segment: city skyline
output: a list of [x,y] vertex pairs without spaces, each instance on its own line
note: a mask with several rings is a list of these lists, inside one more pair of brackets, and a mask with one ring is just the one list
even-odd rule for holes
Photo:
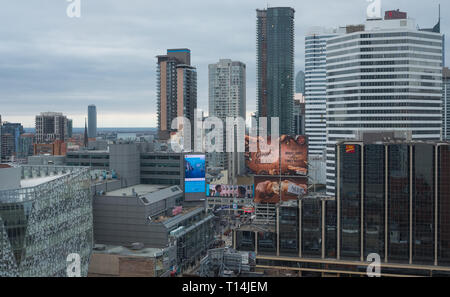
[[[158,11],[174,4],[139,2],[129,8],[116,1],[101,1],[94,3],[82,3],[82,18],[70,19],[65,15],[66,2],[55,5],[49,1],[43,1],[40,5],[24,2],[5,4],[0,14],[4,23],[17,25],[3,27],[0,32],[4,45],[0,48],[1,56],[0,60],[3,70],[0,74],[0,102],[4,121],[23,123],[24,127],[33,127],[35,114],[49,110],[63,113],[74,120],[73,127],[82,127],[86,116],[86,105],[95,104],[102,112],[98,114],[98,127],[156,127],[156,57],[167,48],[186,47],[192,49],[193,63],[198,68],[198,106],[207,106],[208,94],[208,65],[222,58],[227,58],[241,61],[247,65],[247,115],[256,111],[256,83],[255,10],[267,7],[264,1],[254,1],[208,4],[204,1],[177,4],[182,14],[178,19],[177,26],[173,26],[163,19]],[[293,7],[296,11],[295,24],[295,71],[304,70],[304,36],[310,26],[333,27],[364,23],[367,1],[354,0],[343,3],[324,0],[310,3],[295,1],[277,1],[269,6]],[[382,10],[397,9],[405,11],[423,28],[433,26],[437,20],[437,8],[439,1],[427,2],[396,0],[383,3]],[[444,15],[441,30],[445,33],[449,28]],[[226,16],[232,13],[234,17],[232,23]],[[447,12],[446,3],[442,3],[442,11]],[[182,35],[178,31],[179,27],[185,28]],[[336,9],[321,10],[324,6]],[[162,26],[168,31],[160,33]],[[233,36],[227,39],[219,36]]]

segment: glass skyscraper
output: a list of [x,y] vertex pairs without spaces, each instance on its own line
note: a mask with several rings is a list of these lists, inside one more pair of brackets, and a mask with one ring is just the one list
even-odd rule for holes
[[295,9],[287,7],[273,7],[265,10],[257,10],[257,117],[268,117],[268,135],[271,131],[270,119],[277,116],[280,120],[280,134],[293,134],[293,128],[294,73],[294,19]]
[[94,105],[89,105],[88,108],[88,137],[91,138],[96,138],[97,136],[97,115],[96,106]]
[[326,44],[328,39],[337,35],[337,29],[327,29],[320,27],[310,28],[305,38],[305,88],[304,92],[305,100],[305,133],[308,137],[308,148],[310,156],[324,156],[326,149]]
[[442,133],[444,141],[445,140],[450,140],[450,72],[449,68],[444,68],[443,73],[443,116],[443,125],[442,129],[443,129]]

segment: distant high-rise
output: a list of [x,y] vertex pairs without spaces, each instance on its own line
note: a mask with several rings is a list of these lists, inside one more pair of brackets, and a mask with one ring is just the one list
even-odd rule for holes
[[225,133],[226,127],[225,125],[227,116],[235,118],[240,117],[245,121],[246,115],[246,66],[244,63],[227,59],[221,59],[218,63],[209,65],[209,116],[213,116],[221,119],[224,124],[223,153],[214,153],[208,154],[208,165],[214,167],[221,167],[227,169],[229,166],[228,161],[230,155],[226,153],[226,142]]
[[2,148],[3,145],[2,140],[2,123],[1,114],[0,116],[0,164],[2,161],[2,153],[3,155]]
[[257,11],[257,117],[268,117],[268,133],[271,133],[270,117],[278,117],[280,120],[280,134],[293,134],[293,128],[294,81],[294,19],[295,9],[287,7],[275,7]]
[[295,93],[298,94],[300,93],[304,95],[305,93],[305,74],[303,71],[299,71],[296,76],[295,85]]
[[68,119],[67,123],[68,133],[68,138],[72,138],[73,134],[73,121],[72,119]]
[[157,99],[158,121],[158,130],[160,139],[169,139],[170,135],[172,121],[178,117],[185,117],[191,121],[192,132],[193,130],[193,124],[195,116],[194,111],[197,107],[197,73],[196,68],[191,66],[190,56],[191,52],[189,49],[168,49],[166,55],[157,56],[158,61],[157,76]]
[[67,138],[67,117],[60,113],[50,112],[46,112],[36,116],[35,126],[36,130],[36,143],[42,144],[43,143],[51,143],[57,140],[65,141]]
[[442,126],[443,131],[442,136],[443,134],[443,139],[448,140],[450,140],[450,71],[447,67],[443,69],[443,128]]
[[88,137],[91,138],[96,138],[97,136],[97,115],[96,106],[94,105],[89,105],[88,108]]
[[308,137],[308,148],[310,156],[324,156],[326,149],[326,44],[328,39],[338,34],[336,29],[327,29],[320,27],[315,27],[310,29],[305,38],[305,104],[306,108],[305,117],[305,132]]
[[17,155],[19,144],[20,135],[24,134],[24,129],[21,123],[15,123],[3,122],[2,127],[2,134],[5,135],[9,135],[3,140],[8,142],[8,144],[4,144],[5,149],[3,157],[8,158],[14,155],[18,156]]
[[297,93],[295,94],[294,105],[294,134],[297,135],[305,135],[305,98],[303,94],[301,93]]
[[437,140],[441,139],[442,113],[442,65],[443,61],[442,48],[442,34],[435,32],[418,31],[413,19],[368,20],[365,25],[348,27],[346,34],[328,39],[326,64],[327,74],[327,191],[330,195],[335,193],[336,164],[335,145],[337,141],[354,138],[363,131],[388,131],[411,132],[413,140]]

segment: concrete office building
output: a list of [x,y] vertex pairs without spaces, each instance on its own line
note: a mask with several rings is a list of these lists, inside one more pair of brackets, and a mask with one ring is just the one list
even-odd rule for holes
[[443,113],[442,115],[443,119],[442,132],[442,138],[445,140],[450,140],[450,71],[447,67],[443,69],[443,100],[442,109]]
[[36,134],[36,143],[52,143],[56,140],[66,141],[68,134],[67,123],[68,121],[66,116],[61,113],[49,112],[45,112],[36,116],[35,124]]
[[340,30],[336,29],[327,29],[320,27],[312,27],[306,35],[305,40],[305,109],[305,133],[308,137],[308,150],[309,156],[318,157],[325,155],[326,149],[326,53],[326,44],[328,39],[339,34]]
[[289,205],[280,205],[277,210],[277,224],[272,228],[265,226],[246,226],[236,230],[234,237],[234,247],[239,250],[256,252],[256,270],[286,270],[304,276],[367,276],[367,256],[373,252],[381,256],[381,276],[450,276],[450,234],[448,226],[450,193],[448,182],[450,175],[450,143],[427,141],[421,142],[398,140],[392,132],[389,138],[381,139],[369,137],[355,141],[342,141],[337,144],[337,174],[338,182],[336,199],[318,199],[314,197],[302,199]]
[[194,111],[197,107],[197,75],[196,68],[191,66],[190,56],[191,52],[189,49],[168,49],[166,55],[157,56],[158,61],[157,72],[157,97],[158,119],[158,130],[160,139],[166,140],[170,138],[170,133],[176,131],[170,127],[174,119],[178,117],[185,117],[191,121],[192,128],[195,116]]
[[[2,165],[0,171],[0,276],[17,277],[62,277],[67,276],[67,257],[74,252],[81,256],[81,276],[87,276],[93,241],[92,195],[89,186],[90,178],[88,169],[79,167],[31,166],[22,166],[13,168]],[[7,178],[1,174],[6,169]]]
[[110,170],[110,152],[107,150],[89,150],[87,151],[81,151],[67,152],[65,162],[67,166],[83,166],[90,167],[93,169],[97,169]]
[[[234,61],[227,59],[221,59],[218,63],[209,65],[209,116],[216,117],[222,120],[223,126],[223,137],[220,144],[223,152],[209,153],[207,157],[208,166],[229,170],[234,169],[236,176],[242,172],[239,168],[235,168],[232,153],[226,153],[227,149],[227,135],[232,132],[227,131],[226,122],[226,118],[242,118],[245,123],[246,115],[246,65],[241,62]],[[236,128],[234,130],[234,140],[236,144],[238,133],[245,134],[245,127],[240,127],[244,130],[238,132]],[[236,154],[235,158],[244,158],[244,153]]]
[[96,138],[97,136],[97,113],[96,106],[94,105],[89,105],[88,108],[88,137],[91,138]]
[[358,131],[412,131],[412,140],[440,140],[442,121],[442,33],[419,31],[413,19],[403,18],[389,19],[367,20],[366,25],[347,27],[347,33],[327,40],[327,193],[333,196],[335,192],[335,145],[338,140],[354,138]]
[[179,206],[183,198],[183,192],[180,187],[176,186],[169,187],[149,185],[137,185],[132,187],[124,188],[96,196],[94,200],[94,225],[95,243],[122,246],[128,246],[139,243],[144,247],[148,247],[165,249],[171,246],[176,246],[176,262],[179,267],[186,267],[200,259],[200,255],[206,251],[212,243],[214,239],[212,224],[214,216],[206,212],[204,207],[195,207],[187,208]]
[[110,150],[95,150],[68,152],[65,161],[67,166],[88,166],[94,169],[97,169],[110,171],[114,170],[118,177],[123,179],[124,185],[143,184],[172,185],[177,185],[184,189],[184,163],[183,154],[166,152],[156,152],[147,150],[142,144],[115,144],[110,146]]
[[257,117],[268,117],[268,134],[271,134],[271,117],[278,117],[280,122],[280,134],[293,134],[293,128],[294,70],[294,19],[295,9],[287,7],[272,7],[262,10],[257,10]]

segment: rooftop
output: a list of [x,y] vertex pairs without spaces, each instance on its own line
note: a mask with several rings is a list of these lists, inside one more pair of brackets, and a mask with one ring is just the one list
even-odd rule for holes
[[33,187],[52,181],[70,174],[71,173],[61,174],[63,173],[58,173],[58,174],[50,176],[40,177],[36,177],[25,179],[21,179],[20,183],[21,187],[22,188],[26,188]]
[[106,196],[120,197],[124,196],[126,197],[135,196],[134,193],[135,193],[139,196],[143,196],[149,194],[159,191],[163,189],[169,188],[169,186],[165,185],[158,185],[138,184],[140,185],[136,185],[112,191],[106,193]]
[[163,250],[158,248],[150,248],[146,247],[138,250],[134,250],[130,248],[121,246],[107,245],[100,245],[96,244],[94,248],[93,253],[100,254],[108,254],[125,256],[142,257],[156,257],[160,256],[163,252]]

